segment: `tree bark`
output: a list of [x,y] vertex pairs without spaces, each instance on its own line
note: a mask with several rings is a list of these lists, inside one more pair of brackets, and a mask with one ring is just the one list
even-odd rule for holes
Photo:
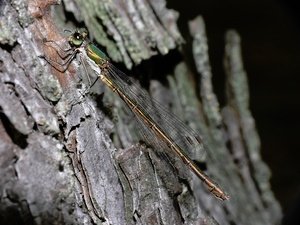
[[[193,64],[181,51],[184,41],[176,25],[178,13],[166,8],[164,0],[137,1],[107,0],[64,0],[62,4],[54,0],[2,1],[0,5],[0,163],[0,224],[219,224],[278,224],[281,218],[281,209],[270,188],[270,171],[260,156],[260,144],[254,121],[249,110],[249,96],[247,78],[241,58],[240,38],[236,31],[228,31],[226,35],[224,66],[227,75],[226,86],[227,104],[221,109],[213,90],[204,22],[200,16],[187,23],[193,42]],[[231,200],[222,202],[209,193],[199,179],[190,174],[183,178],[169,162],[156,155],[158,147],[140,143],[140,129],[136,129],[133,116],[127,113],[126,107],[115,94],[99,82],[93,87],[99,93],[95,95],[88,94],[84,68],[74,59],[63,72],[55,62],[63,63],[63,52],[56,49],[58,44],[63,50],[68,48],[67,33],[61,34],[63,29],[74,30],[75,24],[84,24],[89,31],[90,38],[104,48],[113,62],[125,65],[124,69],[133,74],[139,71],[147,71],[148,77],[143,76],[143,88],[200,134],[204,141],[206,154],[199,161],[207,173],[225,189]],[[44,56],[52,60],[48,62],[39,56]]]

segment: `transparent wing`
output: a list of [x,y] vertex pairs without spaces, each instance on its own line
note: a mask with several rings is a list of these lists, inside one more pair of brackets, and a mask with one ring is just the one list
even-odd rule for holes
[[[150,120],[159,127],[170,140],[175,144],[191,159],[195,160],[195,155],[199,156],[203,154],[203,144],[202,140],[199,135],[176,116],[155,100],[150,97],[147,92],[143,90],[129,77],[111,64],[109,64],[108,68],[109,74],[108,72],[106,76],[112,81],[116,88],[120,89],[143,113]],[[153,137],[151,137],[150,143],[153,143]]]

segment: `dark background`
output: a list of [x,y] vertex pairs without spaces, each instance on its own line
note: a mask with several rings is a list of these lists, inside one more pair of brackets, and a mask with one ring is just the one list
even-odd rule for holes
[[[256,0],[248,1],[228,0],[224,1],[208,0],[191,0],[181,1],[169,0],[167,7],[180,12],[179,25],[182,34],[188,34],[187,20],[191,20],[201,14],[205,20],[209,46],[209,51],[213,74],[214,87],[221,105],[225,105],[224,92],[225,75],[223,68],[224,38],[227,29],[235,29],[242,37],[242,52],[244,63],[248,76],[250,88],[250,105],[261,140],[262,157],[269,166],[272,172],[271,185],[276,197],[282,205],[284,215],[283,224],[300,224],[300,136],[299,128],[300,102],[300,33],[299,8],[294,1],[280,0]],[[186,41],[189,36],[185,36]]]

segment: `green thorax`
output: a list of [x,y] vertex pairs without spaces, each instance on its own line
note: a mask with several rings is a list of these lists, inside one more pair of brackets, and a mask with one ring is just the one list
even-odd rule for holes
[[103,63],[103,61],[108,61],[109,59],[103,52],[94,45],[93,44],[89,44],[86,48],[87,56],[92,59],[95,63],[99,65]]

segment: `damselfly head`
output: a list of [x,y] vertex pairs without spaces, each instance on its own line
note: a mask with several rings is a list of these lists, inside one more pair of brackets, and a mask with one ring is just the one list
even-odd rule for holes
[[84,28],[79,28],[81,29],[76,29],[69,38],[69,40],[68,40],[71,46],[76,47],[80,47],[86,38],[88,34],[87,30]]

